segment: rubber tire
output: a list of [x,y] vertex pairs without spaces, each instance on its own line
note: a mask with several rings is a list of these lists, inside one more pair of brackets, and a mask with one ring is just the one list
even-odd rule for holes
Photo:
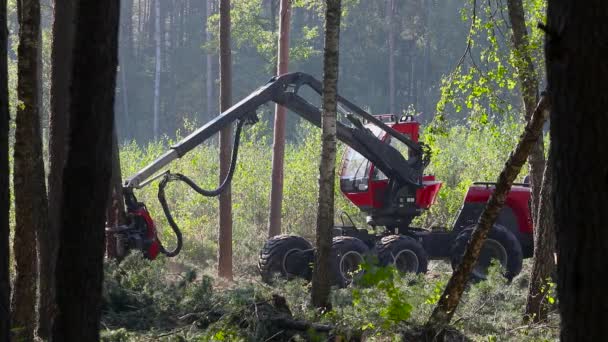
[[335,236],[332,241],[332,255],[335,259],[336,274],[336,278],[337,285],[341,287],[345,287],[353,281],[344,276],[340,270],[340,266],[343,256],[349,252],[353,251],[359,253],[363,257],[369,254],[369,249],[367,245],[361,240],[357,238],[349,236]]
[[270,284],[277,273],[281,276],[289,280],[295,276],[301,276],[307,274],[309,270],[304,270],[295,274],[289,274],[284,267],[284,260],[286,253],[294,249],[301,250],[305,250],[312,249],[312,245],[305,239],[299,236],[287,235],[278,235],[267,240],[260,252],[258,263],[258,269],[262,277],[263,281]]
[[[521,272],[523,263],[523,253],[521,245],[519,241],[515,235],[503,226],[495,224],[488,234],[487,238],[497,241],[505,250],[507,254],[507,259],[504,276],[510,281]],[[475,226],[474,225],[466,228],[458,234],[452,245],[450,254],[452,269],[455,270],[460,263]],[[471,276],[473,280],[485,280],[485,277],[476,276],[472,274]]]
[[428,257],[426,252],[420,243],[411,237],[402,235],[390,235],[382,238],[376,245],[376,251],[380,265],[385,266],[394,264],[394,255],[395,255],[404,250],[410,250],[415,254],[418,260],[418,268],[416,273],[426,273],[428,266]]

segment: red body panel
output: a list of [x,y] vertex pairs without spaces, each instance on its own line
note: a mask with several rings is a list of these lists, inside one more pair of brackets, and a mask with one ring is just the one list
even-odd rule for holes
[[421,208],[425,209],[429,209],[435,202],[438,193],[443,183],[436,180],[434,175],[424,175],[423,178],[423,187],[417,190],[416,195],[416,204]]
[[142,207],[131,213],[134,215],[139,216],[143,218],[146,222],[147,230],[146,238],[152,242],[146,253],[146,257],[151,260],[155,259],[159,253],[160,247],[157,237],[155,225],[149,213],[146,209]]
[[[533,230],[532,220],[530,215],[529,202],[531,195],[529,187],[517,186],[513,186],[506,199],[505,205],[511,208],[517,219],[520,233],[532,234]],[[480,185],[472,185],[467,192],[465,199],[465,203],[474,203],[487,202],[494,190],[494,186]]]

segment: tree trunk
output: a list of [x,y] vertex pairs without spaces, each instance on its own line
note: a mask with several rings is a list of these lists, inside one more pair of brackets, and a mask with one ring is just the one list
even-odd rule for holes
[[8,102],[8,74],[7,55],[8,41],[7,18],[7,0],[0,0],[0,342],[8,342],[10,337],[9,333],[10,329],[10,275],[9,252],[9,240],[10,232],[9,219],[10,205],[9,172],[9,122],[10,122]]
[[608,21],[604,20],[608,15],[608,2],[602,0],[586,1],[563,1],[550,0],[548,4],[547,21],[547,32],[545,49],[548,89],[553,101],[550,132],[554,158],[551,165],[554,179],[553,186],[554,219],[557,238],[558,266],[558,295],[561,318],[561,341],[603,341],[608,333],[607,316],[608,300],[604,278],[608,263],[606,254],[608,211],[605,206],[608,201],[608,160],[605,149],[605,129],[608,125],[608,99],[605,88],[608,75],[606,64],[606,43],[608,39]]
[[159,137],[159,122],[160,100],[160,84],[161,62],[161,46],[160,17],[160,0],[153,0],[155,5],[155,12],[154,39],[156,48],[155,67],[154,95],[153,100],[153,130],[154,138],[156,141]]
[[[268,234],[269,238],[281,234],[282,200],[283,196],[284,164],[285,136],[286,117],[287,109],[277,104],[275,108],[274,131],[272,163],[270,207]],[[291,8],[291,4],[290,0],[281,0],[280,7],[279,29],[278,52],[277,75],[281,75],[288,72],[289,52],[289,43]]]
[[[525,320],[531,319],[536,322],[546,319],[547,309],[540,304],[544,296],[539,290],[544,286],[554,266],[554,260],[553,253],[555,246],[554,230],[552,226],[553,222],[545,217],[551,214],[552,208],[549,201],[541,201],[541,187],[549,200],[550,196],[550,189],[544,187],[548,180],[543,180],[543,168],[545,175],[551,177],[551,172],[547,170],[545,164],[543,135],[541,135],[533,147],[528,158],[531,193],[532,191],[531,206],[532,217],[535,229],[534,265],[532,273],[525,316]],[[529,40],[525,20],[525,15],[522,0],[507,0],[510,21],[513,33],[512,40],[525,112],[525,120],[529,121],[538,98],[538,77],[530,53]],[[541,221],[541,213],[545,218]]]
[[55,311],[55,266],[59,242],[60,219],[63,171],[67,154],[67,138],[69,122],[69,110],[70,96],[69,92],[71,57],[71,51],[73,44],[73,29],[74,5],[73,0],[55,1],[54,13],[52,49],[51,84],[51,107],[49,123],[49,174],[47,179],[48,189],[49,229],[46,237],[48,248],[40,248],[40,288],[38,334],[41,338],[48,339],[51,333],[52,322]]
[[[203,119],[206,122],[212,118],[213,106],[212,107],[213,99],[213,85],[214,81],[213,74],[213,67],[212,62],[213,56],[210,51],[207,51],[206,60],[206,104],[207,112]],[[212,0],[205,0],[206,5],[205,8],[206,13],[205,28],[205,41],[208,45],[212,38],[211,32],[208,28],[208,20],[212,13]]]
[[333,221],[334,217],[334,192],[335,176],[336,142],[337,96],[337,88],[339,68],[339,41],[341,10],[341,0],[328,0],[326,11],[324,59],[323,94],[322,98],[323,104],[321,125],[322,131],[322,147],[319,171],[319,188],[316,241],[315,266],[313,270],[312,287],[312,304],[318,308],[331,309],[331,303],[329,299],[330,289],[330,265]]
[[[230,28],[231,24],[230,13],[230,0],[220,0],[220,5],[219,9],[220,17],[219,27],[220,41],[220,56],[219,60],[220,66],[220,112],[227,110],[231,105],[232,89],[232,65]],[[219,233],[218,272],[219,276],[232,280],[232,216],[231,187],[229,184],[219,197]],[[231,147],[232,131],[231,127],[227,127],[220,132],[220,183],[227,176],[231,158]]]
[[[512,41],[521,92],[524,106],[526,123],[530,120],[538,101],[538,78],[530,51],[528,33],[525,21],[525,15],[522,0],[507,0],[508,12],[513,34]],[[528,157],[530,180],[530,185],[532,193],[532,203],[531,208],[534,227],[538,226],[536,214],[539,212],[539,201],[545,164],[543,136],[541,135],[533,147]]]
[[69,153],[65,161],[61,218],[60,244],[56,268],[56,289],[57,313],[52,330],[52,341],[98,341],[101,309],[101,296],[103,273],[105,210],[108,199],[112,169],[112,134],[114,119],[114,103],[118,50],[119,0],[95,1],[80,0],[76,3],[74,38],[73,42],[70,92]]
[[119,61],[120,68],[120,88],[122,107],[122,121],[118,121],[117,122],[122,122],[121,133],[127,137],[131,134],[130,129],[131,123],[129,109],[129,88],[130,80],[129,73],[131,69],[133,57],[133,35],[132,26],[133,21],[132,17],[133,11],[133,0],[121,1],[121,23],[119,32],[120,36]]
[[524,164],[529,153],[542,131],[542,128],[548,114],[548,99],[542,97],[531,119],[527,124],[524,132],[520,138],[519,142],[507,161],[497,181],[496,187],[480,217],[465,251],[462,261],[450,279],[441,297],[428,322],[427,326],[439,329],[449,323],[458,305],[463,292],[470,276],[471,271],[478,260],[481,248],[504,203],[514,181]]
[[[116,126],[115,125],[112,134],[112,176],[111,180],[109,202],[106,208],[106,227],[116,228],[118,226],[126,223],[126,215],[122,191],[122,179],[119,149]],[[121,257],[117,252],[116,239],[113,233],[106,232],[106,256],[113,259]]]
[[37,234],[41,239],[48,228],[48,213],[40,120],[41,96],[41,51],[40,6],[38,0],[22,0],[18,2],[19,32],[18,65],[18,98],[19,104],[17,110],[14,152],[14,168],[13,179],[15,191],[15,215],[16,221],[13,246],[15,269],[14,291],[12,301],[12,313],[13,327],[23,328],[15,333],[14,340],[33,340],[36,323],[37,273],[37,252],[40,242],[37,244]]
[[395,4],[394,0],[387,0],[386,11],[386,16],[388,28],[388,84],[389,92],[388,96],[389,100],[389,113],[394,114],[396,109],[395,104],[395,64],[394,55],[395,35],[394,20]]
[[530,279],[530,282],[526,306],[524,320],[539,323],[547,319],[549,305],[546,301],[546,291],[548,281],[551,281],[551,276],[555,269],[554,251],[556,243],[553,217],[552,188],[552,170],[550,166],[553,158],[550,154],[544,174],[542,188],[540,195],[540,203],[537,222],[534,233],[534,261]]

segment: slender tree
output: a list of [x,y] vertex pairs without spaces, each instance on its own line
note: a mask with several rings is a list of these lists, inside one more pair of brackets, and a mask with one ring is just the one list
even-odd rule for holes
[[337,92],[339,64],[339,41],[341,10],[341,0],[328,0],[326,6],[323,86],[321,127],[322,131],[322,147],[319,171],[319,188],[316,239],[315,267],[313,271],[312,288],[312,303],[318,308],[331,309],[331,304],[329,300],[330,286],[330,266],[332,235],[332,230],[334,222],[334,192],[335,176],[336,142],[337,98]]
[[133,58],[133,0],[121,1],[121,16],[119,48],[120,89],[122,109],[122,120],[116,122],[122,122],[123,131],[122,132],[128,136],[130,133],[131,122],[130,121],[129,88],[130,84],[130,76]]
[[73,23],[74,0],[55,1],[54,12],[52,50],[51,83],[51,108],[49,122],[49,172],[47,180],[48,188],[49,227],[48,232],[43,238],[47,241],[40,246],[40,284],[38,334],[41,338],[48,339],[55,310],[54,302],[55,292],[55,263],[57,255],[59,240],[60,218],[62,191],[63,169],[67,154],[67,138],[69,121],[68,117],[70,98],[69,88],[70,80],[71,52],[73,41]]
[[18,74],[17,92],[19,104],[17,110],[14,152],[14,164],[13,181],[15,189],[19,189],[15,193],[15,230],[13,244],[13,251],[15,266],[14,290],[12,300],[12,312],[13,326],[23,328],[16,331],[15,339],[33,340],[36,323],[36,298],[38,275],[37,259],[38,242],[37,237],[41,238],[48,227],[48,213],[40,120],[41,96],[41,50],[40,5],[38,0],[22,0],[17,2],[19,23]]
[[608,334],[607,315],[608,302],[603,275],[608,267],[606,252],[608,212],[606,205],[608,201],[608,157],[605,153],[604,128],[608,126],[608,100],[605,85],[608,80],[608,69],[606,61],[608,34],[608,2],[601,0],[584,1],[562,0],[548,0],[545,51],[548,90],[553,101],[550,132],[553,149],[552,157],[554,217],[557,236],[558,268],[558,296],[561,319],[561,341],[603,341]]
[[[539,92],[538,77],[532,57],[529,42],[528,32],[525,21],[525,15],[522,0],[508,0],[507,3],[508,12],[512,30],[512,41],[514,54],[516,58],[516,65],[518,72],[519,83],[524,107],[526,122],[530,120],[537,104],[539,96]],[[538,212],[540,193],[545,165],[544,146],[542,134],[533,147],[528,158],[530,177],[530,185],[532,192],[532,212],[535,214]],[[536,224],[536,216],[532,214],[534,223]]]
[[546,320],[548,316],[549,306],[546,296],[549,282],[555,270],[555,266],[554,253],[556,245],[556,241],[553,214],[553,198],[552,191],[553,183],[552,170],[550,166],[553,157],[550,150],[543,178],[543,182],[540,197],[539,211],[537,215],[537,224],[534,234],[534,260],[530,278],[530,282],[525,311],[524,320],[538,323]]
[[8,41],[7,18],[7,4],[6,0],[0,0],[0,115],[0,342],[8,342],[10,337],[9,333],[10,329],[10,284],[9,243],[9,213],[10,209],[9,168],[9,120],[10,122],[8,103],[8,74],[7,55]]
[[473,268],[477,262],[481,249],[489,231],[495,222],[515,179],[521,170],[532,148],[542,131],[542,128],[548,114],[549,103],[546,97],[542,97],[531,119],[528,123],[517,145],[507,161],[497,180],[496,187],[483,211],[473,232],[460,264],[452,275],[442,295],[427,324],[432,330],[441,328],[449,323],[458,305]]
[[153,132],[155,141],[159,136],[159,127],[160,105],[160,80],[162,51],[161,49],[162,41],[161,36],[160,13],[160,0],[153,0],[155,5],[154,16],[154,33],[155,49],[156,53],[155,58],[155,68],[153,106]]
[[386,17],[388,28],[387,42],[388,48],[388,83],[389,95],[388,93],[389,101],[389,113],[395,114],[396,107],[395,106],[395,60],[394,56],[395,50],[395,25],[394,21],[395,7],[395,0],[387,0],[386,7]]
[[[272,237],[281,233],[282,201],[283,196],[284,164],[285,142],[285,132],[286,108],[277,104],[275,108],[273,148],[271,182],[270,209],[269,219],[268,236]],[[278,51],[277,76],[288,72],[289,52],[289,41],[291,10],[291,0],[281,0],[280,5]]]
[[114,103],[118,50],[119,1],[78,0],[75,4],[74,36],[72,54],[70,97],[69,150],[64,169],[60,240],[56,271],[57,315],[53,324],[52,341],[99,341],[99,332],[103,270],[105,210],[108,199],[112,169],[112,134],[114,119]]
[[[543,170],[546,170],[545,163],[543,135],[541,135],[531,151],[528,159],[532,200],[531,209],[535,229],[534,248],[534,263],[529,290],[525,319],[531,319],[537,322],[546,318],[547,312],[545,308],[541,309],[541,302],[544,296],[541,291],[553,269],[554,263],[553,252],[555,248],[553,233],[552,221],[546,217],[551,208],[550,201],[541,201],[541,187],[545,192],[545,196],[550,194],[550,190],[543,185],[551,185],[543,178]],[[518,72],[520,88],[524,107],[526,121],[530,120],[535,105],[538,99],[538,78],[532,57],[527,27],[525,21],[525,14],[522,0],[508,0],[507,5],[512,31],[512,42]],[[551,172],[545,171],[545,175],[551,176]],[[541,221],[540,217],[541,212],[544,216]]]
[[[227,110],[231,105],[232,99],[232,71],[231,36],[230,0],[220,0],[219,12],[220,16],[219,26],[220,56],[219,60],[220,66],[220,111]],[[230,185],[219,195],[219,232],[218,275],[231,280],[233,276],[232,271],[232,200]],[[220,132],[220,183],[228,174],[231,157],[231,146],[232,132],[231,127],[227,127]]]
[[[207,112],[203,119],[206,121],[211,118],[212,114],[213,92],[214,77],[213,70],[213,57],[210,50],[206,55],[206,106]],[[205,28],[205,42],[208,43],[212,40],[211,30],[208,29],[208,20],[212,14],[213,0],[205,0],[205,10],[206,16],[204,24]]]

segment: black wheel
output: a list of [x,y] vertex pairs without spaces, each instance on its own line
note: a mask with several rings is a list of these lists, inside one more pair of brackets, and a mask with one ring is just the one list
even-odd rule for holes
[[398,235],[391,235],[382,238],[376,246],[378,257],[380,264],[384,266],[389,265],[394,265],[400,272],[407,273],[426,273],[428,264],[428,258],[424,249],[420,243],[414,239],[408,236]]
[[[502,266],[504,270],[504,276],[509,280],[519,274],[522,268],[523,256],[521,245],[514,234],[501,225],[494,225],[490,231],[480,253],[478,262],[472,272],[472,278],[478,280],[485,280],[487,277],[487,271],[493,259],[496,259]],[[471,226],[464,229],[457,237],[452,246],[451,253],[451,263],[454,271],[460,263],[475,226]]]
[[298,276],[307,278],[309,271],[308,261],[301,257],[296,260],[292,260],[288,261],[289,256],[295,256],[295,253],[312,249],[312,245],[305,239],[299,236],[285,235],[278,235],[267,240],[260,252],[258,264],[258,268],[262,277],[265,282],[270,283],[275,275],[278,274],[288,279]]
[[335,256],[336,266],[338,273],[337,281],[340,286],[345,286],[351,283],[356,276],[356,273],[359,268],[359,266],[364,260],[365,255],[369,253],[369,249],[364,242],[357,238],[349,236],[338,236],[333,238],[332,245],[332,255]]

